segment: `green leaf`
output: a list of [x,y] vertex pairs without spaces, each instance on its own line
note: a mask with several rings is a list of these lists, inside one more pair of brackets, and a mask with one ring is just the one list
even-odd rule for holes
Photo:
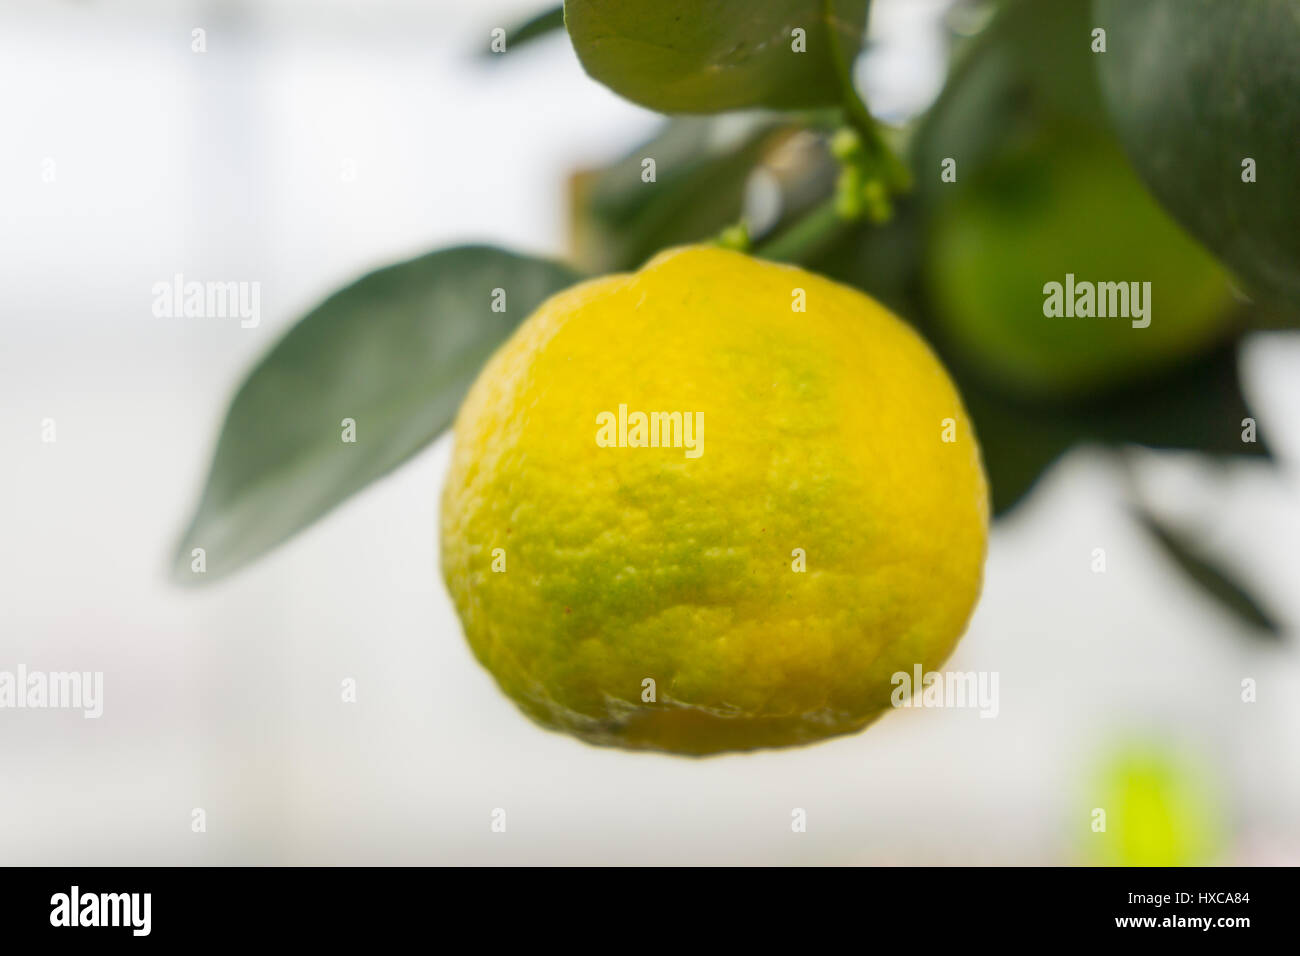
[[[1300,141],[1300,3],[1295,0],[1097,0],[1096,25],[1107,29],[1108,52],[1095,57],[1102,87],[1111,114],[1132,161],[1151,190],[1184,225],[1242,277],[1263,291],[1300,303]],[[1257,182],[1243,182],[1243,159],[1255,160]]]
[[1136,518],[1167,554],[1194,582],[1247,625],[1251,633],[1274,639],[1281,637],[1281,627],[1261,606],[1259,602],[1227,571],[1218,566],[1199,549],[1195,547],[1183,536],[1162,523],[1153,515],[1141,509],[1135,509]]
[[[740,219],[747,177],[779,134],[777,123],[769,116],[746,114],[720,117],[680,117],[669,120],[660,132],[612,164],[601,169],[577,174],[572,181],[574,243],[580,263],[594,273],[632,269],[663,248],[708,238]],[[642,181],[642,163],[645,158],[655,159],[655,182]]]
[[[711,113],[750,107],[794,109],[840,104],[845,98],[838,63],[850,63],[860,49],[865,30],[869,0],[565,0],[565,24],[587,74],[628,99],[657,111],[673,113]],[[796,28],[804,31],[805,52],[794,50]]]
[[1091,21],[1090,0],[1007,0],[983,30],[959,46],[942,93],[918,124],[911,150],[917,187],[928,200],[945,198],[952,190],[940,180],[940,164],[947,158],[956,159],[959,182],[975,175],[988,163],[1012,150],[1056,118],[1067,117],[1072,126],[1098,126],[1098,135],[1111,136],[1089,49]]
[[1046,416],[1025,415],[1021,410],[985,390],[962,386],[963,400],[975,426],[989,483],[992,511],[995,518],[1002,518],[1024,500],[1053,463],[1079,438],[1078,432],[1062,422]]
[[[464,394],[488,356],[541,301],[578,278],[566,267],[484,246],[466,246],[439,251],[371,273],[334,294],[302,318],[251,371],[228,410],[199,507],[177,550],[175,569],[178,579],[195,582],[220,577],[265,553],[422,449],[449,425]],[[206,574],[191,572],[191,552],[197,547],[205,550]],[[344,442],[344,418],[355,421],[355,443]],[[492,311],[497,289],[504,290],[505,311]]]
[[1133,444],[1162,449],[1195,451],[1214,456],[1272,457],[1263,437],[1254,442],[1242,442],[1242,419],[1253,416],[1242,394],[1236,345],[1225,344],[1191,363],[1117,392],[1085,401],[1062,404],[1013,401],[972,374],[951,355],[946,356],[979,435],[991,486],[995,516],[1008,512],[1027,495],[1043,472],[1063,453],[1076,444],[1092,441],[1115,446]]
[[1067,420],[1074,423],[1084,437],[1116,444],[1132,443],[1154,448],[1198,451],[1209,454],[1271,458],[1271,451],[1261,436],[1256,442],[1242,442],[1243,419],[1254,416],[1243,395],[1237,343],[1225,343],[1190,363],[1118,393],[1105,396],[1100,401],[1079,406]]
[[[526,20],[506,28],[506,52],[513,52],[517,49],[563,28],[564,24],[564,15],[562,5],[546,10]],[[500,55],[487,50],[481,54],[488,59],[497,59]]]

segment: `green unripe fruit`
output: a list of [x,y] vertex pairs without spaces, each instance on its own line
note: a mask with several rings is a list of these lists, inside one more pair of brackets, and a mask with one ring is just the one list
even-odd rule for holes
[[[1131,382],[1203,351],[1228,331],[1233,303],[1228,275],[1203,248],[1183,232],[1146,191],[1119,150],[1090,132],[1082,136],[1058,135],[989,164],[968,181],[958,181],[931,221],[925,266],[941,335],[976,371],[1009,390],[1033,396],[1071,396]],[[1050,315],[1048,283],[1067,284],[1067,274],[1078,284],[1122,283],[1137,294],[1120,316],[1100,317],[1096,297],[1091,318],[1075,314]],[[1139,302],[1151,321],[1144,328],[1138,313]],[[1117,293],[1108,298],[1111,308],[1123,301]]]

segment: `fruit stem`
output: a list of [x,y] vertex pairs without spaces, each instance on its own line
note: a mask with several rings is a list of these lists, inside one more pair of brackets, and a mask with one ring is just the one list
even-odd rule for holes
[[835,0],[824,0],[824,12],[831,50],[831,59],[841,90],[842,97],[841,108],[846,124],[857,133],[871,163],[883,176],[885,184],[890,192],[905,192],[911,188],[911,175],[909,169],[888,145],[881,134],[879,126],[856,87],[852,74],[852,59],[846,56],[835,14]]
[[758,245],[753,254],[769,260],[803,262],[851,224],[864,220],[880,225],[892,217],[891,196],[908,191],[912,185],[912,172],[882,134],[881,126],[871,114],[853,81],[850,60],[846,57],[834,8],[835,0],[824,0],[824,14],[831,47],[831,58],[842,93],[839,115],[845,125],[832,137],[830,149],[841,167],[834,194],[771,239]]
[[799,262],[804,260],[813,252],[847,226],[847,222],[841,215],[838,197],[833,196],[811,210],[804,216],[770,240],[758,246],[754,253],[759,257],[775,261]]

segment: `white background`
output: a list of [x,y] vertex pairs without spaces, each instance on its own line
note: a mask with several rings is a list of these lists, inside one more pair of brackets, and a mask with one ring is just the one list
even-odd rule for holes
[[[1095,449],[1075,452],[993,537],[983,602],[950,667],[1000,672],[1001,715],[986,721],[972,711],[897,711],[861,735],[805,749],[695,761],[591,748],[528,723],[471,657],[437,573],[436,514],[448,438],[244,574],[196,593],[175,590],[163,571],[202,481],[225,405],[245,370],[306,307],[371,266],[470,238],[558,256],[565,252],[565,179],[574,167],[614,158],[657,122],[585,77],[562,36],[487,66],[477,57],[490,31],[532,11],[515,3],[362,2],[158,3],[9,3],[0,9],[0,667],[105,672],[105,715],[96,722],[69,711],[0,711],[0,863],[687,862],[1073,862],[1087,859],[1098,770],[1117,743],[1150,739],[1181,754],[1215,780],[1230,861],[1300,863],[1300,657],[1293,632],[1280,645],[1254,640],[1179,577],[1127,517],[1112,465]],[[1262,429],[1288,467],[1211,470],[1181,457],[1149,458],[1145,493],[1229,558],[1283,620],[1300,620],[1295,550],[1300,534],[1300,346],[1283,335],[1253,340],[1245,368]],[[878,0],[876,49],[860,72],[874,102],[893,112],[924,100],[939,79],[935,3]],[[262,282],[262,326],[243,330],[234,319],[154,319],[150,287],[178,272],[197,278]],[[1240,703],[1242,678],[1259,681],[1259,703]],[[358,681],[359,703],[339,703],[342,679]],[[791,833],[791,808],[807,809],[808,833]],[[192,54],[190,29],[206,28],[208,53]],[[207,833],[190,832],[193,807],[207,810]],[[489,832],[495,807],[508,811],[507,833]],[[1091,573],[1093,548],[1106,548],[1108,572]],[[43,418],[56,419],[57,442],[40,442]],[[357,181],[341,181],[343,162],[355,162]]]

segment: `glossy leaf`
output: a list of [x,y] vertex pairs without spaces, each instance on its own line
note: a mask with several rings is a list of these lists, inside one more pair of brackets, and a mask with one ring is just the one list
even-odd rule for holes
[[[371,273],[323,301],[299,321],[254,368],[236,394],[227,413],[199,507],[177,550],[175,568],[179,580],[197,582],[222,576],[271,549],[425,447],[449,425],[465,392],[490,354],[541,301],[577,278],[565,267],[488,247],[466,246],[439,251]],[[192,572],[192,551],[204,549],[206,573]],[[346,419],[355,423],[355,442],[345,441]]]
[[[562,6],[557,6],[539,13],[528,19],[505,28],[506,52],[512,52],[539,39],[563,29],[564,21]],[[482,54],[487,58],[495,60],[501,55],[489,51]]]
[[1250,631],[1258,635],[1276,639],[1280,636],[1281,629],[1278,623],[1262,608],[1260,604],[1230,572],[1220,567],[1201,550],[1192,545],[1182,534],[1170,528],[1148,512],[1138,511],[1135,516],[1177,566],[1202,590],[1208,593],[1246,625]]
[[[1262,291],[1300,304],[1300,136],[1300,0],[1097,0],[1095,24],[1107,30],[1108,50],[1095,59],[1108,107],[1132,161],[1151,190],[1184,225],[1245,280]],[[1253,160],[1255,182],[1243,182],[1244,161]]]
[[[646,107],[668,113],[713,113],[751,107],[794,109],[837,104],[843,102],[842,68],[856,56],[864,37],[869,0],[566,0],[565,24],[587,74],[627,98]],[[803,50],[797,51],[801,29]]]

